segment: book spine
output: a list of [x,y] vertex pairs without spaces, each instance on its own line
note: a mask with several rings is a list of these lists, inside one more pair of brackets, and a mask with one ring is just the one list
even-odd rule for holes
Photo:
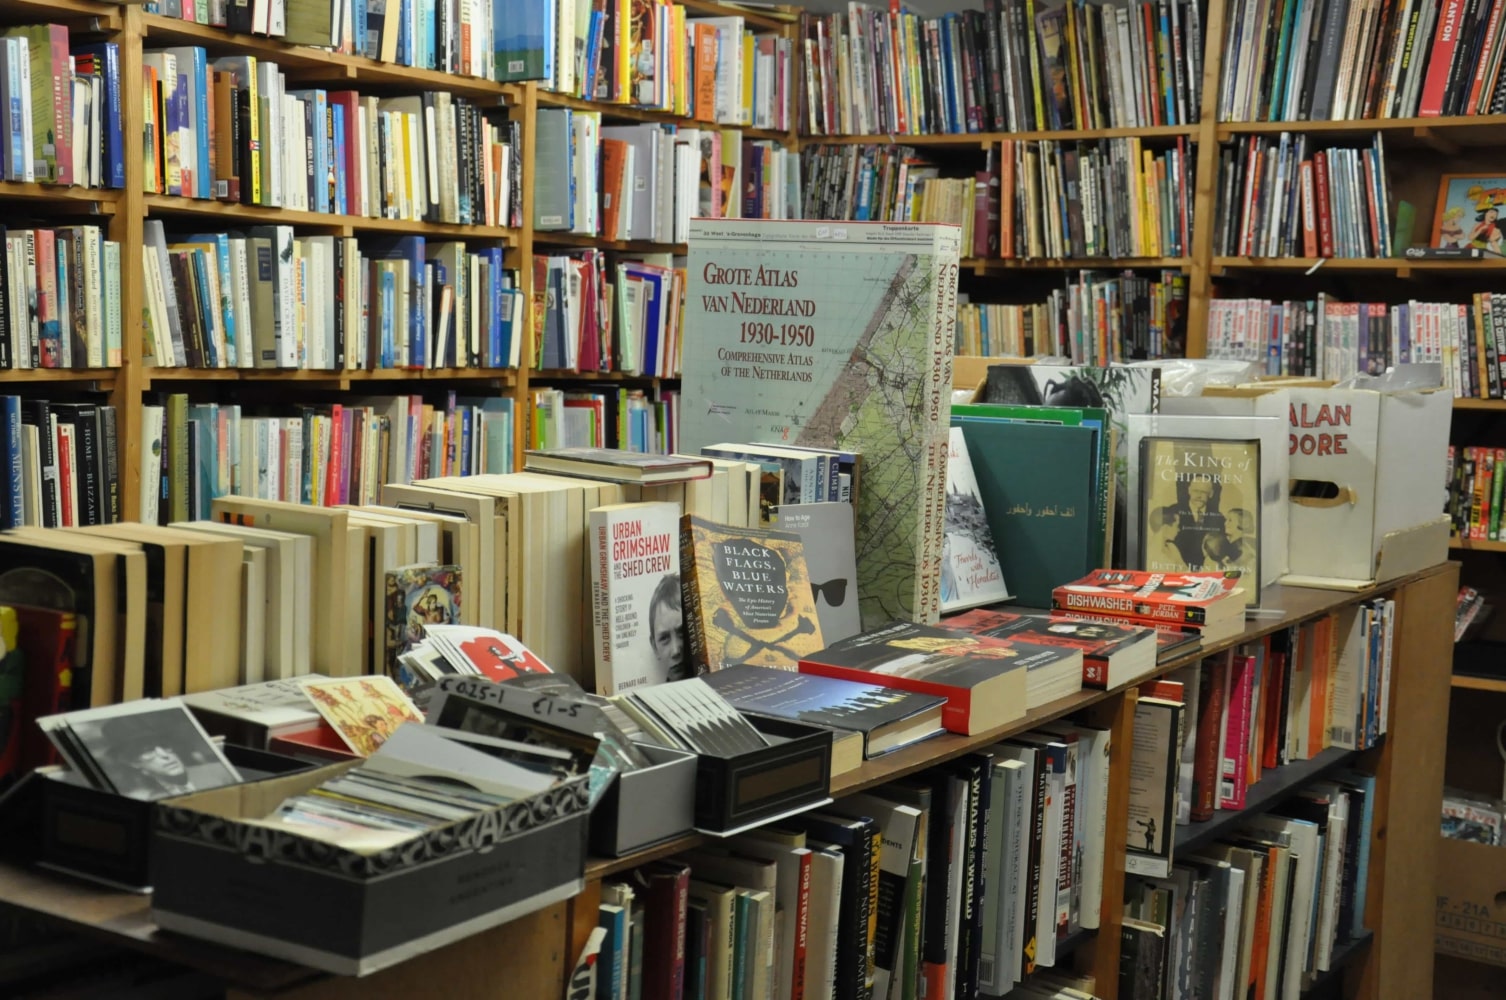
[[1219,802],[1218,780],[1221,766],[1223,703],[1229,657],[1223,656],[1205,661],[1201,667],[1202,676],[1200,684],[1190,817],[1193,822],[1202,822],[1211,818]]
[[1247,784],[1248,751],[1252,721],[1252,700],[1255,663],[1252,657],[1235,655],[1232,665],[1233,673],[1230,692],[1224,741],[1224,749],[1220,767],[1219,808],[1235,810],[1244,809]]

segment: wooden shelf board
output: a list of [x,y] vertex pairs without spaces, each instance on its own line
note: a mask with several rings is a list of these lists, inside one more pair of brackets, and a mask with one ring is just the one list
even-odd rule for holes
[[96,383],[102,390],[112,386],[117,377],[118,370],[113,368],[87,369],[10,369],[0,370],[0,383],[14,384],[39,383],[57,384],[62,383]]
[[530,372],[530,381],[550,380],[571,381],[597,381],[639,383],[656,383],[664,381],[678,381],[678,377],[660,376],[614,372],[586,371],[576,371],[565,369],[537,369]]
[[73,206],[84,206],[93,205],[92,211],[96,214],[105,215],[113,214],[124,193],[119,190],[5,181],[0,183],[0,200],[32,201],[52,204],[66,202]]
[[6,0],[0,7],[0,22],[7,24],[23,24],[35,21],[42,23],[64,21],[75,22],[82,18],[92,18],[96,22],[90,26],[93,31],[118,31],[122,22],[119,4],[99,2],[95,0]]
[[1506,144],[1506,114],[1427,118],[1367,119],[1332,121],[1262,122],[1230,122],[1217,124],[1217,135],[1220,140],[1244,134],[1278,134],[1282,132],[1301,133],[1335,139],[1367,138],[1378,131],[1384,134],[1387,145],[1435,145],[1440,141],[1457,145],[1481,145],[1498,146]]
[[539,107],[567,108],[600,113],[605,118],[644,122],[671,124],[694,128],[737,129],[745,140],[769,140],[792,145],[796,138],[793,131],[788,132],[712,122],[701,122],[670,112],[627,104],[591,100],[541,89],[536,93]]
[[459,97],[494,101],[516,91],[507,89],[499,82],[382,62],[358,56],[340,54],[318,48],[293,44],[274,38],[233,32],[209,25],[194,23],[158,14],[142,14],[142,21],[148,48],[174,44],[199,45],[211,50],[211,55],[249,55],[276,63],[285,71],[298,71],[327,83],[349,82],[354,85],[401,87],[413,92],[424,90],[442,90]]
[[664,253],[683,256],[689,252],[686,244],[658,243],[647,241],[617,241],[589,235],[554,231],[544,231],[535,229],[533,241],[535,245],[577,247],[637,253]]
[[351,383],[426,381],[498,381],[512,384],[517,378],[517,369],[506,368],[386,369],[364,370],[240,369],[150,368],[144,378],[145,387],[150,387],[152,383],[235,382],[256,383],[274,383],[287,382],[318,383],[347,389]]
[[1334,747],[1323,751],[1309,760],[1292,762],[1277,768],[1266,770],[1259,781],[1249,787],[1246,793],[1246,807],[1242,810],[1217,810],[1210,820],[1176,826],[1173,859],[1195,850],[1240,826],[1250,816],[1266,811],[1306,784],[1337,768],[1353,761],[1364,751],[1353,751]]
[[1191,263],[1189,258],[1165,257],[1025,258],[982,258],[968,257],[961,261],[962,267],[981,274],[993,270],[1067,269],[1100,270],[1119,270],[1133,268],[1187,269]]
[[1506,410],[1506,399],[1486,399],[1467,397],[1456,397],[1453,401],[1453,409],[1502,410]]
[[1492,279],[1498,279],[1501,272],[1506,270],[1506,259],[1416,260],[1400,258],[1285,258],[1231,256],[1213,258],[1211,266],[1215,274],[1225,271],[1269,271],[1329,273],[1390,273],[1398,277],[1406,277],[1415,272],[1462,274],[1478,271],[1491,273]]
[[1480,677],[1456,673],[1451,676],[1451,684],[1452,688],[1499,693],[1506,693],[1506,679],[1491,677]]
[[[792,12],[796,9],[788,6],[771,10],[762,10],[708,0],[677,0],[691,15],[714,16],[737,16],[743,18],[747,27],[777,30],[798,20],[798,14]],[[785,13],[784,17],[778,16],[781,12]]]
[[[1086,689],[1028,712],[1024,717],[971,736],[946,733],[883,755],[832,779],[831,794],[837,798],[870,789],[993,744],[1052,720],[1087,708],[1123,691],[1123,687],[1110,691]],[[1248,620],[1243,633],[1159,664],[1152,674],[1137,679],[1134,684],[1195,664],[1209,656],[1377,595],[1389,593],[1412,582],[1446,570],[1445,564],[1358,593],[1272,585],[1263,591],[1261,606],[1276,610],[1271,616]],[[1249,789],[1249,813],[1280,798],[1277,775],[1285,775],[1293,787],[1358,755],[1350,751],[1328,750],[1313,760],[1286,765]],[[615,859],[589,858],[585,869],[588,881],[631,869],[651,860],[677,853],[703,842],[702,835],[692,833],[644,851]],[[1238,820],[1242,813],[1218,812],[1210,823],[1177,828],[1177,852],[1183,851],[1182,840],[1210,825],[1220,830]]]
[[148,214],[155,217],[183,217],[206,218],[248,225],[289,225],[301,227],[347,228],[352,232],[411,234],[478,240],[500,241],[513,246],[517,241],[517,231],[508,228],[446,223],[433,223],[303,211],[155,194],[148,194],[145,198]]
[[923,147],[992,145],[1007,140],[1021,140],[1088,141],[1117,138],[1170,139],[1193,136],[1199,129],[1195,124],[1128,128],[1082,129],[1050,131],[917,134],[824,135],[802,136],[802,145],[839,144],[886,145],[893,144]]
[[1454,551],[1466,551],[1471,550],[1506,553],[1506,542],[1475,539],[1458,538],[1450,538],[1449,548]]

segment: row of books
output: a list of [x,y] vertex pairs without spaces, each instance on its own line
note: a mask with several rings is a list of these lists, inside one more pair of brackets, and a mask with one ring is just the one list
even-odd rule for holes
[[416,395],[371,398],[358,402],[268,408],[212,403],[192,404],[186,394],[174,394],[143,408],[143,448],[141,454],[141,519],[148,524],[208,518],[215,498],[230,495],[325,506],[378,503],[383,485],[436,476],[510,472],[513,468],[513,403],[507,398],[459,398],[452,392],[437,406]]
[[1466,0],[1406,0],[1400,3],[1324,3],[1319,0],[1287,0],[1274,6],[1252,0],[1240,0],[1227,11],[1224,70],[1220,88],[1220,119],[1234,121],[1281,121],[1429,117],[1498,113],[1506,108],[1506,82],[1500,74],[1504,42],[1497,5]]
[[597,249],[534,257],[534,289],[544,298],[535,321],[541,325],[534,366],[552,370],[614,372],[665,377],[678,376],[684,309],[685,273],[670,255],[652,254],[611,255]]
[[1441,835],[1448,838],[1495,846],[1506,845],[1503,829],[1506,824],[1506,802],[1499,798],[1457,788],[1445,787],[1441,817]]
[[961,996],[1002,995],[1027,978],[1043,987],[1091,988],[1091,982],[1059,969],[1055,943],[1077,927],[1097,927],[1102,879],[1102,824],[1107,804],[1107,731],[1061,722],[831,806],[640,870],[631,880],[604,883],[600,918],[607,931],[597,996],[659,995],[658,986],[681,982],[684,996],[800,995],[873,996],[907,995],[923,989]]
[[523,303],[516,273],[504,265],[504,250],[493,247],[470,253],[461,242],[432,243],[419,236],[362,239],[330,236],[294,237],[292,226],[253,227],[244,235],[235,232],[194,235],[169,243],[161,222],[146,222],[146,343],[148,363],[163,367],[335,370],[517,367],[523,336]]
[[[626,0],[605,0],[586,12],[549,0],[538,5],[547,7],[542,46],[527,73],[541,80],[544,89],[579,98],[651,108],[708,123],[785,131],[791,129],[790,104],[794,89],[790,40],[780,35],[753,33],[742,16],[688,17],[687,7],[661,0],[633,4]],[[512,37],[526,42],[527,12],[523,13],[522,26],[511,26]],[[508,60],[507,71],[513,77],[514,60]]]
[[583,391],[540,389],[534,391],[531,447],[538,449],[576,448],[612,448],[634,453],[673,454],[678,448],[679,392],[672,390],[654,392],[620,387],[615,389]]
[[0,369],[71,368],[97,368],[117,366],[121,363],[122,340],[120,244],[106,239],[99,226],[81,225],[72,227],[0,230],[4,243],[4,258],[0,265]]
[[476,104],[443,92],[377,97],[350,90],[292,89],[279,65],[249,56],[210,57],[202,47],[186,46],[144,53],[146,190],[152,193],[280,207],[307,212],[442,223],[504,226],[521,224],[521,148],[517,122],[490,123]]
[[501,36],[510,17],[497,19],[491,5],[450,0],[367,0],[344,4],[335,0],[258,0],[254,3],[227,2],[223,0],[148,0],[145,11],[189,22],[225,28],[232,32],[260,35],[399,65],[490,79],[509,79],[498,75],[503,66],[493,44],[494,35]]
[[1496,541],[1501,539],[1502,486],[1506,481],[1506,450],[1482,446],[1457,446],[1449,445],[1446,472],[1446,496],[1445,511],[1450,517],[1453,535],[1459,539]]
[[121,189],[125,186],[118,43],[74,43],[65,25],[49,24],[9,28],[0,38],[0,105],[6,109],[0,153],[0,177],[7,181]]
[[120,519],[122,509],[120,495],[118,420],[117,407],[89,402],[69,403],[7,395],[0,396],[0,528],[31,526],[65,526],[110,523]]
[[602,126],[602,112],[540,107],[536,119],[534,226],[539,233],[563,232],[614,239],[683,244],[688,239],[690,218],[791,218],[799,214],[801,185],[800,160],[771,140],[745,140],[739,129],[682,127],[659,124]]
[[1247,136],[1221,148],[1215,255],[1273,257],[1388,257],[1392,251],[1391,191],[1382,136],[1377,132],[1368,148],[1333,148],[1309,151],[1309,136],[1282,132],[1279,137]]
[[1055,130],[1188,124],[1197,121],[1201,88],[1202,34],[1197,3],[1072,4],[1038,9],[1026,0],[989,0],[982,9],[933,17],[854,2],[845,14],[802,14],[806,91],[802,105],[802,131],[812,135],[879,135]]
[[1506,345],[1506,297],[1479,292],[1467,303],[1441,303],[1412,300],[1399,304],[1342,302],[1324,294],[1309,300],[1214,299],[1209,302],[1208,357],[1243,360],[1262,364],[1266,374],[1342,379],[1359,372],[1378,376],[1395,364],[1439,363],[1444,386],[1461,398],[1501,398],[1503,383],[1498,359]]
[[1120,361],[1182,356],[1185,350],[1186,278],[1180,271],[1162,270],[1155,278],[1133,272],[1114,273],[1083,271],[1069,277],[1065,288],[1052,290],[1044,302],[1020,305],[970,302],[960,295],[955,341],[955,354],[991,357],[1069,357],[1073,364],[1097,365]]

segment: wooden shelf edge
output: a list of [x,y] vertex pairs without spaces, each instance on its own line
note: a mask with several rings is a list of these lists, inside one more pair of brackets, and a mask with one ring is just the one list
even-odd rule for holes
[[962,145],[991,145],[1007,140],[1032,141],[1089,141],[1118,138],[1163,139],[1194,136],[1200,129],[1197,125],[1158,126],[1016,132],[938,133],[929,134],[807,135],[801,137],[802,144],[943,146]]
[[1480,677],[1456,673],[1451,675],[1451,686],[1456,689],[1481,691],[1506,694],[1506,678]]
[[1454,409],[1506,410],[1506,399],[1486,399],[1471,397],[1455,397],[1453,404]]
[[627,241],[611,240],[593,235],[535,229],[533,239],[534,245],[592,248],[622,252],[645,253],[666,253],[684,257],[688,252],[687,244],[659,243],[647,241]]
[[1347,119],[1335,121],[1231,122],[1218,122],[1215,132],[1220,139],[1246,134],[1260,134],[1288,132],[1315,133],[1342,132],[1400,132],[1420,129],[1453,131],[1462,130],[1499,130],[1506,126],[1506,115],[1491,114],[1442,117],[1426,117],[1363,119]]
[[112,214],[125,193],[118,189],[84,187],[8,181],[0,181],[0,200],[10,200],[48,202],[67,202],[71,204],[96,204],[94,211],[98,214]]
[[1214,256],[1210,264],[1215,271],[1287,271],[1392,272],[1403,278],[1414,271],[1465,273],[1478,270],[1492,273],[1492,277],[1498,277],[1498,272],[1506,267],[1506,259],[1499,260],[1486,258],[1457,260],[1413,259],[1392,257],[1376,258],[1337,258],[1226,256]]
[[1188,269],[1192,263],[1191,258],[1179,257],[1128,257],[1056,258],[984,258],[968,257],[961,260],[961,266],[979,273],[991,270],[1044,269],[1116,270],[1137,268]]
[[143,378],[144,388],[151,388],[152,383],[239,382],[254,384],[286,382],[332,384],[345,388],[351,383],[418,381],[494,381],[515,383],[519,370],[512,368],[480,368],[340,370],[277,369],[234,369],[148,368]]
[[16,384],[37,383],[59,384],[68,383],[97,383],[102,389],[113,385],[119,374],[119,370],[112,368],[88,369],[43,369],[37,368],[25,369],[14,368],[0,370],[0,384],[11,386]]
[[1469,550],[1506,553],[1506,542],[1477,539],[1451,538],[1449,545],[1451,551],[1471,551]]
[[588,371],[574,371],[563,369],[537,369],[530,372],[530,381],[541,380],[626,382],[637,383],[656,383],[666,381],[679,381],[679,376],[664,376],[610,372]]
[[776,141],[788,145],[795,145],[799,138],[794,130],[786,131],[700,120],[673,112],[621,103],[598,101],[547,90],[538,89],[537,100],[540,107],[564,108],[601,114],[605,118],[614,118],[632,121],[678,125],[683,127],[739,131],[745,139]]
[[144,198],[149,217],[176,216],[238,221],[248,225],[289,225],[299,227],[324,227],[343,228],[358,232],[410,234],[503,242],[511,246],[518,242],[518,232],[510,228],[456,223],[438,223],[313,212],[147,193]]

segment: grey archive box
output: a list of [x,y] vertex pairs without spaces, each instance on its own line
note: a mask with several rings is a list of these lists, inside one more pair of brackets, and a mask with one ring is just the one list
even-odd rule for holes
[[593,811],[591,825],[591,848],[595,853],[609,857],[620,857],[690,831],[694,825],[697,755],[683,751],[647,744],[636,745],[653,763],[649,767],[620,772]]
[[572,778],[546,791],[441,827],[376,853],[360,853],[246,820],[267,816],[287,797],[299,794],[355,765],[352,761],[284,777],[163,800],[155,812],[152,845],[153,919],[164,929],[346,975],[364,975],[574,896],[582,888],[589,813],[587,776]]

